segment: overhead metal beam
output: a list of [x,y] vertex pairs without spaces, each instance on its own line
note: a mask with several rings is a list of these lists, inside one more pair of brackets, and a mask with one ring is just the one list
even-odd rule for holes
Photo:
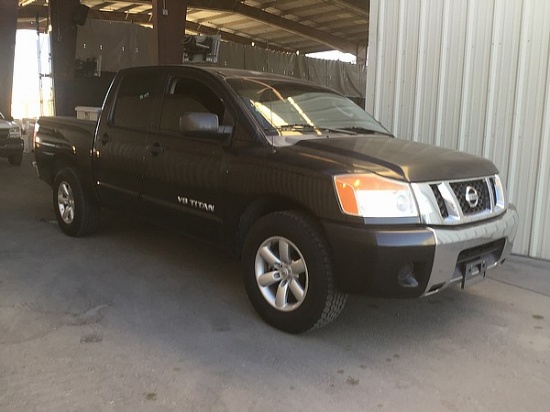
[[88,18],[90,19],[110,21],[134,23],[151,24],[152,26],[152,15],[150,14],[129,13],[125,12],[111,11],[90,10],[88,13]]
[[325,32],[265,11],[233,0],[188,0],[188,7],[210,10],[227,11],[232,11],[277,27],[313,40],[317,41],[335,49],[354,54],[356,54],[358,49],[357,44]]
[[[187,0],[188,7],[203,10],[214,10],[231,13],[237,13],[261,23],[276,27],[332,48],[357,55],[358,51],[362,48],[361,44],[298,22],[234,0]],[[88,18],[112,21],[123,21],[144,24],[152,24],[151,16],[143,13],[127,13],[115,11],[101,11],[91,9],[88,14]],[[261,40],[256,40],[254,36],[243,34],[237,34],[222,30],[216,27],[215,29],[224,39],[246,44],[255,41],[258,46],[283,51],[296,51],[274,44],[270,44]],[[363,7],[365,0],[321,0],[326,3],[338,6],[363,18],[368,18],[368,10],[369,2],[365,1],[367,9]],[[31,18],[47,15],[47,7],[32,5],[19,8],[19,18]],[[134,0],[126,7],[130,8],[134,5],[150,5],[152,0]],[[207,30],[211,32],[208,26],[201,26],[205,35]],[[187,20],[187,27],[192,28],[193,22]],[[273,2],[271,7],[276,7],[277,2]],[[103,0],[106,4],[108,0]]]
[[[212,27],[202,24],[198,24],[191,21],[186,21],[186,28],[194,32],[213,35],[217,34],[221,35],[223,40],[250,45],[254,42],[257,47],[284,52],[295,52],[295,50],[275,44],[245,36],[225,31],[219,28]],[[143,14],[109,11],[89,10],[88,15],[88,19],[145,24],[152,24],[152,16]],[[22,19],[41,18],[46,18],[48,15],[48,8],[45,6],[27,6],[18,10],[18,18]]]
[[24,7],[32,4],[38,1],[39,0],[19,0],[18,2],[18,6],[20,7]]
[[339,6],[352,12],[356,15],[366,18],[368,20],[369,16],[370,4],[370,0],[361,0],[361,3],[355,2],[356,4],[349,0],[323,0],[323,2]]
[[109,6],[113,3],[109,2],[104,2],[95,5],[91,7],[91,9],[98,10],[99,10],[104,7]]

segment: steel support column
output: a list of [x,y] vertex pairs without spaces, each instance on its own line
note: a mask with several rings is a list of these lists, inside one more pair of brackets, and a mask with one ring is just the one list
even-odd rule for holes
[[153,10],[154,40],[154,47],[156,51],[156,62],[158,65],[173,64],[178,64],[182,63],[183,57],[183,40],[185,33],[185,27],[187,4],[187,0],[152,0]]
[[79,4],[79,0],[50,0],[50,19],[52,28],[52,32],[50,33],[52,58],[52,71],[54,83],[54,94],[55,114],[59,116],[75,116],[74,81],[75,60],[76,56],[77,26],[74,20],[77,10]]
[[359,45],[358,48],[356,56],[356,63],[359,65],[366,65],[367,63],[367,58],[368,46],[366,45]]
[[18,0],[0,0],[0,92],[0,111],[7,116],[11,116],[11,110],[14,66],[15,48],[17,24]]

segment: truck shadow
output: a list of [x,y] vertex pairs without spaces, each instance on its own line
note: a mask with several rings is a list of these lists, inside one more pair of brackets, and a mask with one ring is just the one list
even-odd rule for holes
[[[139,297],[143,310],[166,311],[169,303],[172,311],[167,328],[173,328],[176,321],[184,329],[189,323],[189,313],[194,327],[201,325],[205,332],[221,332],[238,331],[251,334],[255,328],[270,336],[284,336],[292,340],[296,338],[266,326],[255,313],[248,301],[242,282],[240,263],[235,256],[211,244],[199,242],[174,231],[156,227],[136,219],[120,215],[116,212],[107,211],[103,217],[101,231],[93,238],[101,241],[102,247],[117,251],[114,264],[123,275],[120,281],[132,284],[131,290],[138,294],[145,292],[136,287],[141,284],[147,285],[145,295]],[[486,282],[464,292],[452,287],[437,294],[423,299],[409,300],[376,299],[359,296],[350,296],[346,308],[338,319],[329,326],[298,337],[305,340],[328,339],[348,339],[362,345],[379,345],[383,342],[393,341],[397,344],[423,344],[427,341],[453,335],[453,331],[461,328],[461,324],[478,320],[486,316],[484,310],[487,300],[476,288],[485,289],[489,286]]]

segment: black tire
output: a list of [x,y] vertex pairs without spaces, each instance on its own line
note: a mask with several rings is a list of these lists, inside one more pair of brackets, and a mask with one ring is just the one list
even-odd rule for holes
[[18,155],[9,156],[8,159],[10,165],[15,166],[20,166],[22,162],[23,157],[22,154],[18,154]]
[[67,167],[60,170],[56,175],[53,187],[53,206],[58,223],[63,232],[70,236],[79,237],[91,234],[96,231],[99,225],[99,214],[100,208],[97,204],[90,200],[85,192],[77,174],[72,168]]
[[300,333],[324,326],[336,318],[344,308],[348,296],[338,290],[334,284],[333,274],[328,245],[315,221],[305,214],[297,212],[276,212],[263,217],[252,226],[244,244],[242,261],[245,288],[253,306],[262,319],[272,326],[289,333]]

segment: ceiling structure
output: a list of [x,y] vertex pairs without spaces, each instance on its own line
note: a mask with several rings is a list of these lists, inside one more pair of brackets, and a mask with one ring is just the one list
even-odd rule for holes
[[[358,56],[363,61],[368,41],[369,1],[363,0],[187,0],[186,34],[220,34],[223,40],[247,44],[279,51],[307,53],[331,50],[338,50]],[[81,0],[81,3],[89,7],[88,18],[112,21],[119,21],[152,26],[152,0],[115,1],[111,0]],[[19,0],[18,27],[43,31],[48,29],[48,9],[47,0]]]

